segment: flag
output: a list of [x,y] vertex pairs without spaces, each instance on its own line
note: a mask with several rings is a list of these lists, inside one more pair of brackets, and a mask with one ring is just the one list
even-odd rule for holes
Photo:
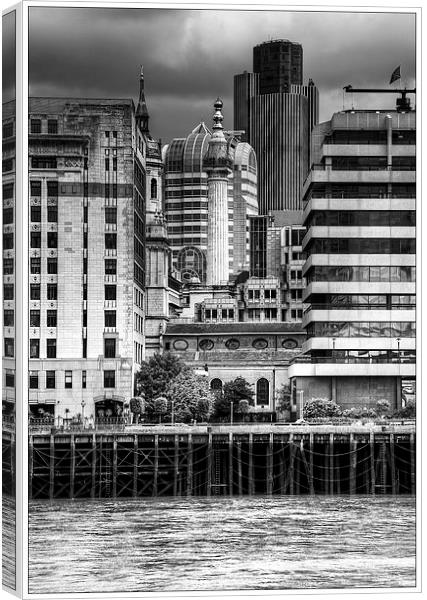
[[389,84],[391,84],[395,81],[401,78],[400,66],[398,66],[393,72],[391,76]]

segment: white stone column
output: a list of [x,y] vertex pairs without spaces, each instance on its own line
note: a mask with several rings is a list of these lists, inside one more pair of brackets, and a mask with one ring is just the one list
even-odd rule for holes
[[208,181],[208,234],[207,257],[207,285],[218,285],[227,281],[229,276],[228,217],[228,182],[227,177],[222,174],[210,174]]

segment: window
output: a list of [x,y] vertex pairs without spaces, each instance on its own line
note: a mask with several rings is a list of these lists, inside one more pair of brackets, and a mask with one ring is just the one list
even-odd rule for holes
[[40,327],[40,310],[30,310],[30,327]]
[[47,210],[47,218],[48,222],[57,222],[58,220],[58,207],[55,205],[48,205]]
[[14,371],[10,369],[6,369],[5,372],[5,383],[6,387],[14,387],[15,385],[15,373]]
[[105,285],[105,300],[116,300],[116,286],[114,285]]
[[30,339],[30,358],[39,358],[40,343],[40,339]]
[[36,156],[38,157],[31,157],[31,168],[36,169],[56,169],[57,167],[57,161],[56,157],[40,157]]
[[3,261],[3,274],[5,275],[9,275],[13,274],[14,270],[14,263],[13,258],[4,258]]
[[115,207],[106,207],[105,210],[105,223],[114,224],[118,223],[117,222],[117,208]]
[[39,378],[38,371],[30,371],[29,376],[29,385],[30,389],[38,389],[39,385]]
[[83,211],[83,217],[84,223],[88,223],[88,206],[84,206]]
[[41,222],[41,207],[40,205],[36,206],[32,205],[30,209],[30,220],[33,222]]
[[58,259],[56,258],[48,258],[47,261],[47,273],[50,274],[57,274],[58,270]]
[[5,225],[13,223],[13,207],[3,208],[3,225]]
[[109,138],[110,134],[110,132],[109,131],[105,131],[105,137],[108,138]]
[[110,196],[110,187],[109,183],[105,183],[104,190],[104,195],[107,200]]
[[65,388],[72,388],[72,371],[68,370],[66,370],[65,373]]
[[40,274],[41,272],[41,258],[39,257],[34,257],[30,259],[30,270],[31,274]]
[[104,326],[107,327],[116,327],[116,311],[114,310],[107,310],[105,311],[104,312]]
[[41,132],[41,127],[42,123],[40,119],[31,119],[30,124],[30,130],[31,134],[40,134]]
[[48,248],[57,248],[58,244],[58,236],[57,232],[48,232],[47,235],[47,244]]
[[50,300],[57,300],[57,284],[47,284],[47,299]]
[[105,262],[105,274],[108,275],[116,275],[117,262],[116,259],[106,259]]
[[30,284],[30,300],[40,300],[40,291],[41,287],[40,284]]
[[117,139],[117,131],[113,131],[112,134],[113,134],[113,138],[116,139]]
[[8,183],[3,185],[3,198],[4,200],[13,198],[14,188],[14,183]]
[[104,388],[114,388],[115,386],[115,371],[111,370],[105,370],[104,373]]
[[117,234],[113,233],[108,233],[106,234],[105,235],[105,245],[106,249],[111,249],[116,250],[117,248]]
[[222,391],[223,385],[222,380],[218,378],[216,378],[212,380],[210,384],[210,388],[215,396],[220,396],[222,395]]
[[105,338],[104,341],[104,357],[107,358],[115,358],[116,354],[116,339],[114,338]]
[[83,310],[83,327],[87,327],[87,310]]
[[48,119],[48,133],[51,134],[57,134],[58,132],[58,124],[57,120],[53,119]]
[[83,284],[83,300],[86,301],[87,301],[87,284]]
[[11,171],[13,170],[14,160],[12,159],[3,159],[2,162],[2,172],[6,172]]
[[257,404],[262,406],[269,405],[269,383],[267,379],[262,378],[257,381],[256,390],[256,398]]
[[83,273],[86,274],[87,274],[88,264],[88,260],[87,258],[83,258]]
[[57,310],[47,310],[46,321],[47,328],[48,327],[56,327],[57,325]]
[[40,197],[41,195],[41,181],[31,181],[30,184],[30,195],[33,196]]
[[83,358],[87,358],[87,338],[83,338],[82,341],[82,356]]
[[153,178],[151,180],[151,199],[157,199],[157,193],[158,195],[157,189],[158,185],[157,184],[157,180]]
[[31,248],[40,248],[41,246],[41,233],[39,232],[31,232],[30,235],[30,244]]
[[113,171],[117,171],[117,159],[115,156],[113,159]]
[[14,285],[12,284],[4,284],[3,289],[3,299],[6,300],[13,300],[14,298]]
[[3,324],[6,327],[13,327],[14,325],[14,310],[9,309],[5,309],[4,311]]
[[47,339],[46,342],[46,354],[47,358],[56,358],[56,339]]
[[13,233],[9,233],[7,234],[3,234],[3,248],[4,250],[13,249],[13,245],[14,241],[13,237]]
[[82,373],[82,388],[85,389],[87,384],[87,374],[86,370],[83,370]]
[[56,385],[56,380],[55,371],[53,370],[49,370],[47,371],[46,372],[46,388],[49,389],[55,389]]
[[13,137],[13,124],[12,122],[3,125],[3,138]]
[[109,158],[105,158],[105,170],[108,171],[109,171],[109,169],[110,163]]
[[14,339],[12,338],[4,338],[4,353],[5,357],[13,357],[14,355]]

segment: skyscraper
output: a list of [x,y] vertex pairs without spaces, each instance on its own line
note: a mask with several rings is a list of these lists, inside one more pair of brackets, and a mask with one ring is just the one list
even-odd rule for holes
[[301,210],[302,184],[308,172],[310,148],[310,138],[312,127],[318,122],[318,90],[311,79],[307,85],[302,85],[303,69],[303,53],[301,45],[287,40],[275,40],[258,45],[254,49],[253,73],[243,73],[234,77],[234,129],[245,130],[245,138],[253,147],[256,153],[258,164],[258,190],[259,212],[262,216],[273,210]]

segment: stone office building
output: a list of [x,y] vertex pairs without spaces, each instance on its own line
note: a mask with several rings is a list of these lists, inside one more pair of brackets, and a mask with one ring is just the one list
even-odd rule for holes
[[147,148],[141,117],[137,115],[132,100],[30,98],[29,133],[29,404],[33,417],[47,415],[69,417],[81,413],[85,417],[118,416],[133,392],[133,377],[136,367],[144,358],[145,239],[146,174],[145,169]]

